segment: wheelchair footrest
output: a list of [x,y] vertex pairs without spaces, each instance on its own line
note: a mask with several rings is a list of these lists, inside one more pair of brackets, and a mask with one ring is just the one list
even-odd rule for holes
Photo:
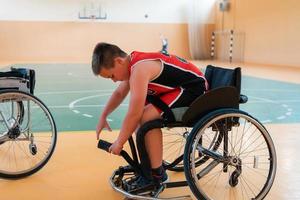
[[116,169],[110,179],[110,183],[113,189],[126,197],[130,199],[137,199],[158,200],[184,200],[191,199],[191,197],[187,195],[188,196],[184,196],[165,198],[159,198],[159,194],[166,188],[166,184],[165,183],[157,184],[152,184],[146,185],[144,186],[146,187],[134,189],[136,188],[129,188],[127,184],[137,178],[136,174],[134,174],[130,168],[131,167],[125,166],[127,167],[120,167],[117,171]]
[[137,175],[123,180],[123,184],[122,188],[127,192],[131,194],[142,195],[156,196],[160,195],[158,193],[162,192],[164,188],[164,185],[162,184],[157,184],[153,182],[143,183],[143,185],[139,184],[134,184],[134,182],[137,182],[139,178],[141,177]]

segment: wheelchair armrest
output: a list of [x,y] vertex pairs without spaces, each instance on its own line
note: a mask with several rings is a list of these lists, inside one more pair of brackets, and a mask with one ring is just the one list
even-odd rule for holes
[[246,103],[248,101],[248,97],[246,95],[240,94],[240,96],[239,103],[242,104]]

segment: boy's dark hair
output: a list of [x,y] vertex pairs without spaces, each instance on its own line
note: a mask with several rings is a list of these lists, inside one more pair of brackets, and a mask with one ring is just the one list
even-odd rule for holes
[[101,42],[96,45],[93,52],[92,61],[92,68],[93,72],[95,75],[99,75],[101,68],[112,68],[114,63],[113,62],[115,57],[123,57],[127,56],[127,54],[117,46],[112,44]]

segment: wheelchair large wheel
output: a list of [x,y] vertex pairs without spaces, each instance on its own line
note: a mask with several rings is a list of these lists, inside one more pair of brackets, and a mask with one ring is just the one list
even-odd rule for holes
[[57,134],[55,123],[50,112],[43,102],[34,96],[24,92],[12,90],[4,90],[0,92],[0,173],[0,177],[5,178],[20,178],[28,176],[36,172],[44,166],[48,161],[53,153],[56,144]]
[[163,142],[163,161],[165,166],[167,166],[173,163],[176,159],[180,159],[181,161],[173,167],[168,168],[168,170],[173,171],[181,172],[184,171],[183,158],[184,148],[186,143],[186,139],[190,133],[192,128],[188,127],[174,127],[168,128],[170,127],[164,127],[166,128],[162,128]]
[[[191,127],[167,127],[162,129],[163,141],[163,158],[164,166],[168,168],[169,171],[183,172],[184,170],[183,158],[184,150],[186,144],[186,140],[192,129]],[[219,132],[216,129],[215,134],[215,136],[211,141],[212,148],[210,149],[214,150],[218,149],[223,137],[223,134]],[[196,163],[197,166],[202,164],[208,160],[209,158],[206,156],[202,156],[204,157],[199,158]],[[173,167],[169,167],[170,164],[171,166],[174,162],[178,161],[176,160],[181,161]]]
[[[199,199],[213,200],[224,199],[263,199],[269,191],[274,181],[276,170],[276,158],[275,147],[269,134],[262,124],[248,114],[242,111],[234,109],[221,109],[207,115],[198,122],[193,129],[189,137],[185,148],[184,161],[185,174],[190,188],[195,196]],[[223,139],[217,149],[212,149],[211,142],[215,135],[216,128],[223,135]],[[196,164],[200,157],[208,157],[207,161],[201,165]]]

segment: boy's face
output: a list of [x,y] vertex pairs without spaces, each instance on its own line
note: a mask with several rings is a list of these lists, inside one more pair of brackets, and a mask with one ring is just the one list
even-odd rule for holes
[[104,78],[108,78],[115,82],[120,81],[128,80],[129,75],[128,68],[124,59],[120,57],[118,57],[114,59],[114,66],[111,68],[102,68],[99,74],[100,76]]

